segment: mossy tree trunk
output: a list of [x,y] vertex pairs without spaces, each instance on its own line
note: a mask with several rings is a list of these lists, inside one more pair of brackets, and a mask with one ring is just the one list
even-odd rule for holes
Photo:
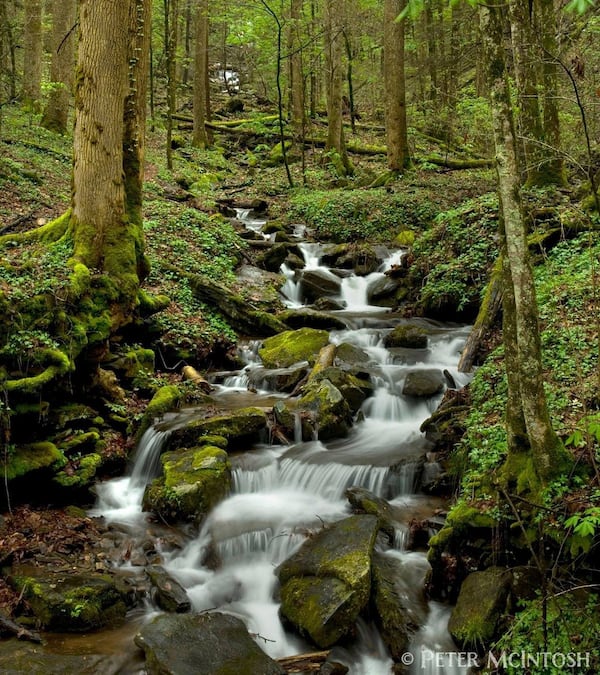
[[[507,423],[509,441],[507,469],[524,466],[522,461],[513,462],[517,454],[522,457],[525,443],[527,452],[526,465],[532,466],[537,481],[542,486],[565,468],[562,445],[552,427],[545,397],[535,288],[528,250],[525,225],[521,201],[514,126],[506,67],[503,37],[508,18],[506,2],[479,8],[480,22],[489,83],[495,145],[499,195],[503,226],[501,233],[505,258],[504,278],[507,285],[504,291],[504,313],[506,364],[509,388],[508,396]],[[531,488],[536,480],[528,480]],[[523,439],[523,426],[527,438]],[[508,476],[515,480],[519,476]]]
[[71,225],[74,242],[74,266],[79,292],[92,291],[92,287],[105,289],[111,304],[111,329],[127,322],[136,303],[140,277],[144,267],[141,222],[141,185],[143,166],[143,144],[145,113],[140,95],[144,95],[147,59],[140,46],[146,43],[150,23],[147,7],[149,0],[82,0],[80,7],[80,37],[76,84],[76,119],[74,135],[73,187]]
[[333,0],[326,0],[325,7],[325,23],[324,40],[327,104],[328,131],[326,145],[326,149],[338,157],[331,156],[337,171],[342,174],[352,173],[352,167],[347,154],[343,127],[342,106],[343,60],[343,26],[342,19],[344,11],[343,3]]
[[208,111],[209,107],[208,97],[209,89],[208,76],[209,22],[209,11],[208,0],[198,0],[196,7],[195,28],[194,73],[193,124],[193,146],[201,148],[206,148],[211,144],[212,140],[205,124],[209,119]]
[[43,44],[42,37],[42,0],[27,0],[24,4],[25,15],[24,20],[23,61],[23,71],[22,104],[35,110],[39,106],[41,95],[42,53]]
[[395,21],[406,5],[406,0],[385,0],[384,9],[384,74],[386,121],[387,153],[387,161],[388,169],[393,172],[400,172],[410,164],[408,148],[404,53],[405,20]]
[[76,25],[77,5],[76,0],[53,0],[52,7],[52,29],[51,42],[52,46],[51,77],[51,90],[43,114],[41,123],[45,128],[63,135],[67,130],[69,110],[72,93],[75,56],[75,48],[77,36]]
[[290,23],[288,37],[288,44],[290,59],[290,85],[291,119],[294,136],[298,139],[304,138],[305,124],[305,84],[303,71],[302,28],[303,0],[291,0],[290,9]]

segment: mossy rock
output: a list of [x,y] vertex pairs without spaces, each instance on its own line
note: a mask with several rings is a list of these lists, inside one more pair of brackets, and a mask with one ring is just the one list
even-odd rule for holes
[[153,349],[137,348],[131,349],[108,364],[108,367],[118,372],[124,377],[131,380],[144,373],[153,373],[155,368],[155,355]]
[[303,439],[308,440],[313,438],[316,431],[319,439],[324,440],[346,436],[352,424],[352,416],[350,407],[339,390],[327,379],[311,382],[303,390],[303,394],[297,403],[298,409],[310,413],[302,417]]
[[350,633],[359,614],[365,606],[369,598],[371,578],[371,561],[379,522],[374,515],[352,516],[325,528],[305,542],[297,552],[275,570],[281,582],[281,613],[297,630],[322,648],[330,647],[342,637]]
[[91,488],[95,484],[97,471],[102,463],[102,456],[96,453],[92,453],[82,457],[75,461],[68,463],[65,468],[55,475],[54,482],[63,488],[82,490],[86,490]]
[[195,447],[202,443],[203,436],[216,436],[226,439],[228,448],[232,449],[249,445],[259,440],[261,432],[266,430],[268,422],[267,416],[263,409],[253,407],[247,407],[198,420],[194,420],[184,427],[173,432],[169,438],[167,444],[168,449],[179,447]]
[[329,335],[328,331],[309,328],[303,328],[298,330],[286,331],[265,340],[259,350],[259,354],[266,368],[285,368],[302,361],[314,362],[321,348],[329,343]]
[[71,632],[83,632],[124,620],[128,601],[110,576],[92,573],[88,574],[67,574],[47,571],[33,566],[16,566],[12,571],[8,579],[10,584],[17,592],[22,593],[41,627],[48,630]]
[[340,392],[350,408],[351,412],[357,412],[367,397],[373,394],[373,386],[369,381],[359,378],[352,374],[337,367],[332,366],[324,369],[317,374],[312,381],[319,382],[323,380],[327,380],[333,384]]
[[384,345],[388,348],[397,348],[426,349],[428,342],[427,331],[421,327],[408,324],[403,324],[394,328],[384,339]]
[[137,434],[138,440],[148,428],[154,424],[156,420],[162,416],[167,412],[174,410],[178,407],[183,399],[183,394],[177,385],[167,385],[158,389],[148,404],[141,421]]
[[506,610],[512,579],[511,574],[508,570],[498,567],[491,567],[484,571],[471,573],[463,582],[457,602],[452,612],[448,626],[449,631],[458,644],[464,649],[487,649],[501,636],[502,618]]
[[406,377],[402,391],[402,395],[420,398],[425,398],[433,396],[443,391],[446,381],[442,371],[435,369],[416,369],[409,372]]
[[171,614],[159,615],[144,625],[135,638],[135,644],[145,652],[146,672],[151,675],[282,675],[286,672],[278,663],[265,654],[251,637],[244,623],[238,617],[214,612],[193,615]]
[[28,445],[20,446],[16,446],[14,450],[9,453],[8,460],[5,465],[4,474],[8,481],[24,476],[29,473],[44,470],[56,470],[62,468],[66,463],[66,459],[61,451],[52,442],[39,442]]
[[179,520],[199,520],[204,516],[220,501],[228,494],[231,486],[231,467],[227,453],[220,448],[209,446],[198,448],[185,449],[163,453],[161,457],[163,476],[154,480],[145,490],[143,500],[143,510],[151,511],[170,521]]
[[281,312],[278,316],[282,321],[292,329],[309,328],[328,330],[346,330],[346,324],[336,316],[307,308],[300,309],[292,309]]
[[349,343],[343,343],[337,346],[335,361],[335,365],[346,364],[354,368],[363,366],[371,362],[372,360],[369,354],[361,348]]
[[375,515],[378,519],[380,529],[387,535],[392,543],[395,537],[395,525],[396,521],[392,506],[385,500],[377,496],[365,488],[355,487],[347,488],[345,495],[349,502],[355,512]]
[[46,646],[24,642],[15,638],[0,640],[0,671],[6,675],[97,675],[101,673],[109,673],[114,665],[111,661],[111,657],[105,654],[90,654],[76,655],[61,653],[54,653]]

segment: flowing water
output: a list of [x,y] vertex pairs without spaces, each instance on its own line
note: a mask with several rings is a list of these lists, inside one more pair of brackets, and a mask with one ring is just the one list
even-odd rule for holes
[[[455,650],[447,631],[448,609],[440,604],[423,602],[421,594],[428,563],[423,552],[405,551],[411,518],[426,519],[441,503],[419,492],[421,470],[436,472],[435,460],[424,460],[430,447],[418,427],[436,409],[442,394],[424,400],[401,395],[407,375],[413,369],[430,369],[449,373],[458,387],[467,379],[455,369],[468,328],[421,320],[430,335],[427,350],[386,349],[383,338],[403,320],[388,310],[370,303],[370,291],[391,265],[398,264],[403,252],[391,251],[377,272],[363,277],[343,275],[336,300],[344,309],[336,312],[348,328],[330,333],[334,344],[350,343],[368,354],[366,368],[374,385],[374,395],[364,402],[358,420],[348,437],[325,443],[317,439],[303,443],[297,430],[295,442],[288,446],[264,444],[232,457],[233,479],[232,493],[209,514],[199,532],[180,550],[164,553],[164,566],[186,588],[195,611],[219,608],[242,618],[263,649],[276,658],[313,650],[301,638],[285,630],[279,619],[275,567],[299,548],[304,540],[324,524],[349,516],[350,508],[344,494],[347,487],[360,486],[391,502],[397,518],[395,546],[383,553],[394,558],[403,570],[398,582],[401,593],[405,593],[421,627],[409,649],[415,658],[411,672],[452,675],[465,672],[449,662],[440,663],[428,655]],[[144,523],[141,505],[144,486],[158,471],[160,450],[168,432],[150,428],[141,441],[130,476],[98,485],[99,500],[93,514],[134,529]],[[270,405],[280,394],[269,384],[274,381],[260,363],[256,340],[239,345],[244,367],[237,373],[217,374],[217,397],[225,406]],[[358,638],[352,649],[334,648],[334,658],[349,665],[351,675],[384,675],[392,672],[392,661],[375,627],[361,620],[357,627]],[[341,279],[321,264],[322,245],[301,243],[306,266],[300,273],[282,268],[287,280],[282,292],[289,307],[300,307],[304,302],[302,275],[310,269]],[[185,423],[187,412],[171,418],[172,426]],[[209,556],[222,562],[217,569],[210,569],[205,563]],[[261,225],[252,220],[250,226],[259,230]]]

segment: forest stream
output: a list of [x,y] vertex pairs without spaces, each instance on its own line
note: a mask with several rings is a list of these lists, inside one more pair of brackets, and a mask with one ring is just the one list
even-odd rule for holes
[[[241,618],[262,649],[275,659],[313,651],[313,647],[281,624],[277,594],[278,581],[273,569],[291,556],[314,531],[352,514],[345,492],[349,488],[364,488],[390,503],[395,518],[393,544],[377,540],[376,549],[396,563],[402,572],[396,583],[415,624],[419,626],[408,649],[415,658],[410,673],[466,673],[451,663],[435,664],[428,654],[455,650],[446,628],[450,609],[440,604],[423,600],[423,588],[428,568],[425,550],[408,550],[410,521],[433,519],[445,507],[441,499],[423,494],[420,488],[425,475],[429,480],[440,470],[419,425],[436,410],[443,393],[419,398],[402,394],[408,374],[418,371],[445,373],[447,386],[461,387],[469,378],[455,369],[469,327],[420,320],[429,337],[426,349],[385,348],[383,337],[404,320],[390,310],[370,304],[370,289],[403,255],[402,251],[383,251],[380,270],[362,277],[349,272],[341,278],[320,262],[323,245],[303,241],[304,229],[296,230],[305,262],[304,269],[295,273],[283,267],[287,281],[282,291],[286,305],[297,308],[305,306],[302,277],[309,270],[334,278],[340,291],[332,298],[344,307],[334,312],[347,327],[330,332],[330,343],[353,345],[369,356],[365,366],[373,386],[373,395],[365,400],[347,437],[321,442],[318,437],[303,442],[299,419],[292,445],[272,444],[270,437],[250,450],[232,456],[233,484],[232,493],[214,508],[197,533],[181,532],[181,546],[164,552],[161,564],[186,590],[194,612],[218,610]],[[196,410],[189,408],[165,416],[146,432],[138,446],[129,475],[97,485],[98,501],[90,515],[103,518],[110,526],[130,532],[133,540],[148,526],[141,504],[145,486],[159,472],[161,448],[172,430],[193,421]],[[246,365],[238,371],[212,374],[216,398],[222,407],[233,409],[251,405],[266,408],[290,396],[272,389],[275,373],[266,371],[257,353],[259,340],[246,340],[239,343],[239,353]],[[392,661],[374,623],[360,617],[354,644],[333,647],[329,659],[346,665],[352,675],[381,675],[392,672]],[[160,611],[148,600],[145,611],[136,610],[127,633]],[[144,672],[133,647],[131,660],[117,672]],[[247,212],[239,212],[247,227],[259,230],[265,221],[252,220]],[[123,574],[136,575],[135,555],[122,565]],[[217,568],[206,561],[216,556],[222,562]],[[111,631],[109,639],[121,642]]]

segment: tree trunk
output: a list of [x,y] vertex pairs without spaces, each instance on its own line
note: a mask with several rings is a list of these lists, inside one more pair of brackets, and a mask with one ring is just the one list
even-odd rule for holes
[[173,124],[173,115],[176,111],[177,73],[177,64],[176,60],[177,48],[177,34],[178,0],[164,0],[164,43],[166,64],[167,80],[167,110],[166,133],[166,151],[167,165],[169,170],[173,170],[172,138]]
[[111,286],[117,293],[112,319],[113,328],[123,322],[134,304],[139,284],[138,272],[139,242],[142,235],[136,236],[137,227],[128,221],[126,210],[123,153],[125,100],[128,92],[128,27],[130,23],[129,1],[117,0],[80,0],[80,36],[75,95],[76,113],[74,141],[73,190],[71,225],[73,229],[75,274],[82,281],[91,275],[104,275],[105,281],[98,284]]
[[22,103],[27,107],[37,111],[41,97],[42,53],[43,44],[42,37],[42,0],[26,0],[25,7],[23,53],[23,72]]
[[209,147],[211,140],[205,124],[208,120],[208,45],[209,33],[208,0],[198,0],[197,4],[196,17],[194,71],[194,100],[193,104],[194,118],[193,146],[204,148]]
[[410,163],[408,149],[404,60],[404,46],[405,20],[398,22],[395,19],[406,6],[406,0],[385,0],[384,11],[384,73],[386,109],[387,162],[389,171],[398,172],[406,168]]
[[303,0],[291,0],[290,17],[291,19],[288,38],[290,61],[290,85],[291,119],[294,136],[299,139],[303,139],[305,128],[305,85],[303,73],[302,30]]
[[[502,3],[492,6],[481,6],[479,12],[489,84],[496,153],[499,197],[504,228],[500,232],[506,254],[504,305],[508,332],[506,350],[511,352],[506,362],[509,387],[508,449],[510,462],[523,451],[516,439],[520,434],[520,423],[514,423],[513,416],[523,419],[534,473],[541,485],[545,484],[563,469],[561,444],[551,425],[545,395],[535,289],[529,255],[521,201],[514,129],[503,42],[507,5]],[[524,467],[521,462],[512,466]]]
[[343,128],[342,107],[343,57],[343,28],[341,18],[342,8],[339,3],[334,0],[326,0],[324,41],[325,45],[325,70],[327,81],[327,107],[328,129],[326,149],[338,157],[332,156],[332,160],[338,172],[342,174],[352,173],[352,168],[346,150]]
[[77,11],[76,0],[53,0],[52,9],[52,34],[51,91],[43,115],[41,123],[44,127],[57,133],[64,134],[67,130],[69,109],[72,93],[77,33],[75,26]]
[[538,91],[537,70],[534,63],[535,51],[533,43],[532,20],[528,6],[520,0],[509,0],[509,12],[511,27],[511,37],[514,68],[517,91],[519,114],[517,120],[522,142],[517,145],[521,167],[525,174],[525,182],[529,185],[538,185],[544,176],[541,170],[545,150],[542,146],[543,138],[543,131],[538,100]]
[[536,184],[541,185],[566,185],[566,179],[563,161],[560,152],[560,128],[558,110],[558,65],[556,61],[558,50],[556,35],[557,30],[554,0],[534,0],[534,5],[537,18],[536,25],[536,30],[540,44],[540,54],[542,61],[543,85],[542,93],[543,103],[544,154],[548,158],[544,163],[541,169],[541,175]]

